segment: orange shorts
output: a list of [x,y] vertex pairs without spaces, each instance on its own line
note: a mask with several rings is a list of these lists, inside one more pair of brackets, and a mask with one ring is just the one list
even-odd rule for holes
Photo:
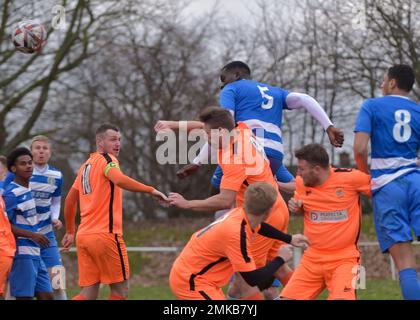
[[11,269],[13,261],[13,257],[7,256],[0,256],[0,297],[4,296],[5,287],[7,282],[9,273]]
[[[257,268],[265,266],[267,262],[273,260],[277,255],[278,250],[284,243],[280,241],[272,239],[256,234],[251,244],[252,255],[253,255]],[[289,215],[287,207],[283,199],[280,196],[277,201],[273,210],[265,222],[278,229],[282,231],[287,233],[287,231],[289,220]]]
[[119,283],[129,279],[129,265],[126,247],[123,239],[121,235],[106,233],[97,233],[95,234],[77,234],[76,239],[77,254],[78,258],[79,280],[79,286],[84,287],[93,285],[97,283],[108,284]]
[[226,298],[221,288],[220,288],[206,284],[194,283],[194,290],[191,290],[191,286],[188,275],[191,275],[175,261],[170,273],[169,280],[169,284],[174,295],[180,300],[226,300]]
[[314,300],[326,287],[329,293],[328,300],[356,300],[356,286],[360,262],[359,258],[352,258],[326,262],[313,261],[304,255],[299,265],[295,270],[291,278],[281,293],[279,297],[298,300]]

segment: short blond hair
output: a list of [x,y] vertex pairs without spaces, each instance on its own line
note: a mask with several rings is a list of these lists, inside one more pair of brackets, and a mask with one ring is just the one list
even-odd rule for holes
[[258,216],[268,213],[275,203],[277,199],[278,195],[278,191],[271,185],[265,182],[258,182],[251,185],[246,189],[245,194],[245,209],[246,213]]
[[33,145],[36,142],[45,142],[51,145],[50,139],[46,136],[42,135],[38,135],[34,137],[31,142],[31,149]]

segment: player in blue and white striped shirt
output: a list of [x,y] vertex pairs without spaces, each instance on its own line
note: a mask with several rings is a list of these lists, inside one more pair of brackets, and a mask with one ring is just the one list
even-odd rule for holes
[[8,217],[11,223],[12,231],[16,238],[16,252],[9,277],[9,282],[11,295],[19,299],[31,299],[35,296],[39,299],[44,299],[49,300],[53,299],[49,275],[46,267],[41,257],[41,247],[49,247],[50,241],[46,236],[39,232],[40,224],[39,216],[36,210],[36,206],[29,183],[33,170],[32,156],[30,151],[25,148],[18,148],[11,152],[7,159],[7,165],[9,170],[15,174],[15,178],[5,189],[3,195],[4,200]]
[[393,258],[399,271],[401,287],[404,299],[414,300],[420,300],[420,284],[416,270],[416,262],[412,249],[412,229],[416,236],[420,238],[420,171],[417,165],[417,156],[420,146],[420,105],[408,97],[415,81],[415,74],[412,68],[406,65],[397,65],[390,68],[384,77],[382,88],[384,97],[366,100],[361,108],[357,120],[355,130],[356,134],[354,144],[355,157],[359,170],[369,173],[367,145],[370,139],[372,149],[370,170],[372,177],[372,188],[375,226],[380,247],[383,252],[389,252]]
[[41,256],[48,269],[52,282],[54,298],[56,300],[66,300],[65,285],[65,270],[62,262],[53,228],[57,229],[61,228],[62,224],[59,218],[60,213],[63,176],[59,170],[48,164],[52,153],[50,140],[45,136],[37,136],[33,138],[31,145],[31,150],[33,157],[34,167],[33,174],[30,181],[30,186],[36,205],[36,209],[40,219],[39,232],[47,236],[50,241],[50,246],[41,250]]
[[[48,164],[51,154],[51,144],[47,136],[37,136],[32,139],[31,148],[34,165],[33,174],[30,180],[30,186],[35,203],[40,222],[38,231],[47,236],[50,242],[50,246],[41,249],[41,256],[46,266],[47,266],[54,292],[54,300],[66,300],[65,285],[65,271],[55,237],[54,230],[62,227],[62,223],[59,219],[61,203],[61,196],[63,180],[61,172]],[[6,178],[4,184],[6,186],[15,178],[13,173],[10,172]]]

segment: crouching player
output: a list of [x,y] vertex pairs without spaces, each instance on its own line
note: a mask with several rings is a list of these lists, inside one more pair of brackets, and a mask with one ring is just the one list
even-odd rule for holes
[[262,290],[271,286],[274,279],[274,274],[280,266],[292,258],[292,252],[289,246],[282,246],[278,252],[278,256],[264,267],[257,269],[252,253],[250,245],[256,233],[268,237],[277,239],[296,246],[307,247],[308,243],[306,237],[299,235],[290,236],[263,222],[270,214],[278,196],[277,190],[268,183],[258,182],[248,187],[245,193],[245,201],[244,208],[240,207],[234,209],[207,227],[195,233],[173,265],[170,275],[170,286],[177,298],[185,300],[222,300],[226,299],[222,289],[228,282],[234,272],[239,272],[245,281],[252,287],[257,286]]
[[327,287],[329,293],[328,300],[356,300],[356,284],[360,263],[360,254],[357,244],[361,223],[361,208],[359,199],[360,194],[370,195],[370,176],[358,170],[346,169],[337,169],[330,167],[328,154],[324,148],[316,143],[304,147],[296,152],[298,171],[295,196],[289,202],[289,210],[296,213],[304,212],[304,233],[311,242],[311,247],[304,253],[301,261],[288,283],[281,293],[280,298],[305,300],[314,299]]

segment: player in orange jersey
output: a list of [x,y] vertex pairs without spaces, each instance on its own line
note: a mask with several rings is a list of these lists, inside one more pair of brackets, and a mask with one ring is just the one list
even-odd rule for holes
[[279,267],[292,258],[292,253],[289,247],[283,245],[273,260],[265,266],[258,269],[251,248],[252,241],[257,235],[279,239],[297,246],[306,247],[308,243],[306,238],[301,235],[290,236],[272,227],[264,222],[270,214],[279,196],[276,188],[266,182],[257,182],[248,187],[245,193],[245,200],[244,207],[235,208],[207,227],[195,233],[174,263],[170,275],[170,285],[173,292],[179,299],[188,300],[224,300],[225,296],[221,288],[226,285],[234,272],[239,272],[243,278],[251,287],[258,286],[261,290],[269,287],[273,282],[274,274]]
[[123,238],[122,223],[122,189],[134,192],[140,192],[149,193],[162,201],[168,200],[165,195],[152,187],[140,183],[126,176],[121,172],[117,158],[120,151],[120,144],[121,136],[117,127],[109,124],[105,124],[100,126],[96,132],[96,138],[97,152],[91,154],[89,158],[81,167],[72,187],[67,196],[64,211],[66,227],[66,233],[62,242],[64,249],[68,250],[74,241],[75,229],[75,219],[78,201],[80,205],[81,221],[77,233],[76,241],[79,272],[79,284],[82,288],[80,294],[72,299],[79,300],[92,300],[97,298],[100,284],[109,284],[111,289],[110,300],[122,300],[128,297],[128,287],[129,269],[127,253]]
[[[218,107],[208,107],[201,112],[200,119],[204,124],[208,140],[211,146],[218,149],[218,162],[224,172],[221,183],[220,193],[204,200],[195,200],[187,201],[180,194],[170,193],[169,202],[177,207],[196,211],[213,212],[217,210],[229,209],[235,206],[239,207],[243,205],[244,192],[248,186],[256,182],[266,182],[276,188],[278,187],[271,170],[269,162],[265,154],[263,146],[260,145],[250,129],[245,123],[240,122],[236,128],[233,118],[229,111]],[[252,251],[258,268],[264,266],[276,256],[281,242],[257,234],[252,244]],[[266,222],[281,231],[287,232],[289,214],[284,201],[280,195],[276,201],[272,212],[268,217]],[[238,275],[229,291],[229,297],[240,299],[262,299],[257,287],[249,287]],[[285,283],[292,270],[285,264],[279,270],[276,276]]]
[[360,195],[362,194],[370,196],[370,176],[360,171],[351,169],[335,169],[330,166],[328,154],[322,146],[317,144],[310,144],[295,152],[295,156],[298,160],[298,176],[296,180],[296,191],[294,197],[289,202],[289,210],[296,213],[303,212],[304,216],[304,233],[310,240],[311,246],[303,255],[300,265],[296,268],[293,275],[279,297],[290,299],[315,299],[326,287],[329,292],[328,299],[356,299],[356,284],[360,262],[360,254],[357,245],[361,224],[361,214]]
[[4,296],[5,288],[7,281],[9,273],[11,269],[16,248],[15,238],[11,230],[11,226],[6,212],[5,204],[1,195],[0,196],[0,300],[2,300]]

